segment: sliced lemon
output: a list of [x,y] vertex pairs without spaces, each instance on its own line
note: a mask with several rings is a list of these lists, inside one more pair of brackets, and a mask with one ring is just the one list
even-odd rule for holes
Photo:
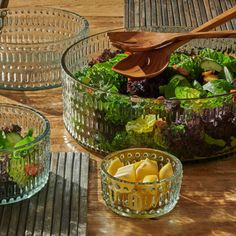
[[114,176],[117,171],[119,168],[124,166],[123,164],[118,157],[114,159],[110,162],[110,164],[107,170],[107,171],[110,175]]
[[169,162],[166,164],[160,169],[159,174],[159,179],[161,180],[166,179],[172,176],[173,174],[173,170],[172,166],[170,162]]
[[158,175],[158,167],[156,162],[148,159],[147,157],[145,160],[141,162],[139,166],[137,167],[136,172],[136,179],[137,181],[141,181],[143,180],[145,176],[150,175]]

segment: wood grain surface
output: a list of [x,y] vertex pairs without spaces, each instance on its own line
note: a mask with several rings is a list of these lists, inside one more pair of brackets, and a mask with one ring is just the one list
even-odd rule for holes
[[[90,168],[89,185],[88,218],[88,235],[128,235],[132,236],[151,235],[194,235],[198,236],[211,235],[227,235],[234,236],[236,233],[236,157],[231,157],[226,159],[184,164],[184,176],[180,199],[175,209],[170,213],[164,216],[154,220],[148,219],[143,220],[121,217],[110,211],[106,208],[102,199],[101,194],[99,171],[99,167],[101,160],[97,155],[91,155],[92,161]],[[64,127],[62,117],[62,100],[61,96],[62,88],[42,91],[28,92],[0,91],[0,102],[17,103],[26,104],[38,109],[42,112],[49,118],[52,130],[51,135],[52,151],[86,151],[72,139]],[[9,6],[46,5],[60,7],[78,12],[89,20],[92,33],[101,31],[106,29],[121,27],[123,23],[123,14],[124,4],[123,0],[18,0],[11,0]],[[182,4],[191,0],[178,0],[175,4]],[[185,16],[181,15],[177,21],[182,22]],[[156,0],[155,3],[163,3],[163,0]],[[156,21],[159,16],[151,20]],[[211,4],[214,0],[208,1]],[[151,0],[150,4],[154,4]],[[191,1],[195,3],[199,1]],[[0,212],[0,216],[4,213]]]

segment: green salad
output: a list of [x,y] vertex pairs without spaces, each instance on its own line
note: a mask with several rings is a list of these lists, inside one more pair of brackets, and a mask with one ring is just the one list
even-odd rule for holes
[[13,125],[10,127],[4,129],[0,131],[0,157],[1,155],[0,162],[1,169],[0,176],[0,185],[9,182],[13,182],[18,184],[19,186],[24,187],[27,183],[29,181],[34,177],[38,175],[40,170],[39,165],[33,159],[34,151],[34,147],[31,143],[36,139],[33,136],[33,129],[29,129],[27,133],[24,135],[21,134],[21,128],[17,125]]
[[[79,87],[75,88],[84,96],[86,104],[80,104],[79,98],[73,98],[75,106],[82,105],[96,113],[98,123],[103,121],[110,131],[94,131],[91,135],[91,139],[95,140],[97,147],[107,152],[135,146],[158,148],[169,151],[184,159],[196,156],[210,156],[218,152],[223,152],[235,147],[236,141],[236,115],[232,109],[232,104],[236,87],[236,58],[205,47],[196,54],[173,53],[170,58],[169,65],[163,73],[154,78],[135,81],[125,77],[113,71],[111,67],[128,55],[120,50],[113,52],[106,50],[97,58],[92,60],[84,69],[76,72],[75,77],[89,89],[84,90]],[[84,128],[77,118],[73,116],[73,121],[78,130]],[[95,100],[97,105],[93,106]]]

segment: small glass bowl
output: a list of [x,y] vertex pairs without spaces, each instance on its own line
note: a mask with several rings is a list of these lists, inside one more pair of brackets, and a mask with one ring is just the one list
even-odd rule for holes
[[1,75],[0,80],[0,89],[23,90],[33,90],[57,87],[61,85],[61,69],[60,62],[62,53],[66,48],[87,35],[89,26],[87,20],[75,13],[60,9],[37,7],[26,7],[22,8],[14,8],[0,9],[0,71]]
[[41,114],[39,112],[28,107],[16,105],[4,104],[0,104],[0,131],[8,129],[14,125],[21,127],[21,135],[25,135],[29,129],[33,128],[33,137],[35,137],[34,141],[28,142],[27,144],[16,147],[9,150],[7,149],[0,149],[0,205],[14,203],[26,199],[30,197],[42,189],[48,181],[50,162],[50,128],[49,121]]
[[[103,198],[106,204],[111,210],[120,215],[135,218],[153,218],[158,217],[167,213],[173,209],[178,201],[182,180],[183,171],[182,170],[182,165],[179,159],[169,153],[154,149],[142,148],[134,148],[132,149],[127,149],[112,153],[103,160],[101,166],[101,176],[102,192]],[[159,171],[166,163],[170,162],[172,166],[174,173],[171,177],[160,181],[147,183],[131,182],[121,180],[110,175],[107,171],[111,161],[118,157],[124,165],[131,164],[147,158],[153,160],[157,161]]]

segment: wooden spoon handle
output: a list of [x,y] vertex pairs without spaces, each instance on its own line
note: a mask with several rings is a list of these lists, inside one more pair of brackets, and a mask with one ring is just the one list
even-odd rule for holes
[[[236,17],[236,6],[234,7],[233,7],[221,14],[217,16],[205,23],[191,31],[192,32],[201,32],[210,30],[218,26],[223,24],[232,19]],[[176,49],[180,47],[190,41],[191,40],[184,40],[172,45],[171,47],[172,49]]]
[[194,29],[192,32],[196,32],[207,31],[212,29],[223,24],[232,19],[236,17],[236,6],[234,7],[233,7],[219,15],[210,20],[209,21]]
[[219,31],[201,32],[192,32],[185,34],[183,34],[178,37],[179,36],[172,38],[175,39],[182,40],[186,39],[201,38],[221,38],[225,37],[234,38],[236,35],[236,30],[228,30],[224,31]]

